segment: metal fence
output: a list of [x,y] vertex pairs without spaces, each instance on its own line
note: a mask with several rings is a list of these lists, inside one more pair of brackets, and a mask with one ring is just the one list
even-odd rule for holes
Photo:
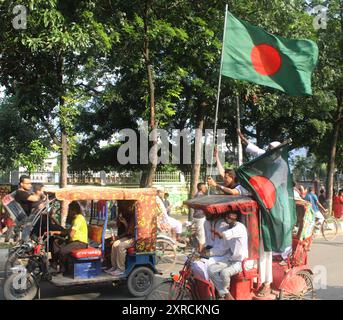
[[[118,185],[139,185],[141,180],[142,172],[131,171],[119,172],[113,172],[115,171],[108,172],[100,171],[102,172],[88,171],[73,171],[68,173],[67,179],[69,185],[97,184]],[[59,184],[59,173],[53,172],[34,172],[30,174],[26,172],[18,172],[6,173],[0,171],[0,184],[10,183],[18,180],[20,176],[25,174],[30,176],[33,183],[55,184]],[[157,171],[155,176],[154,183],[182,183],[189,184],[191,180],[191,173],[183,173],[179,171],[173,172],[161,172]]]
[[1,171],[0,172],[0,184],[3,184],[10,183],[10,174],[9,172]]

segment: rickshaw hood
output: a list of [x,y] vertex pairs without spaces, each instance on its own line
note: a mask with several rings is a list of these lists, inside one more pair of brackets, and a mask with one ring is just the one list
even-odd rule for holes
[[246,196],[217,195],[210,195],[208,196],[199,197],[185,201],[184,200],[184,204],[192,208],[196,209],[200,209],[210,214],[221,214],[230,211],[238,211],[242,214],[247,214],[258,211],[258,206],[257,202],[250,197]]
[[145,197],[152,197],[156,196],[156,189],[152,188],[136,188],[128,189],[122,188],[100,187],[71,187],[59,189],[54,192],[57,200],[63,201],[86,200],[140,200]]

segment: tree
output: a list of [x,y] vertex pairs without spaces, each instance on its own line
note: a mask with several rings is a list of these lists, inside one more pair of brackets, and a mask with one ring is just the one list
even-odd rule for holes
[[[105,53],[111,46],[111,42],[101,23],[96,20],[97,9],[95,1],[26,0],[21,2],[30,10],[27,20],[27,30],[21,31],[16,30],[8,23],[11,18],[11,9],[11,1],[2,2],[1,23],[2,32],[0,39],[2,52],[1,56],[0,75],[1,84],[5,86],[7,95],[16,97],[22,118],[32,123],[43,126],[53,142],[58,148],[61,154],[61,165],[60,186],[65,187],[67,183],[67,177],[68,155],[71,151],[73,121],[77,113],[75,109],[81,106],[76,103],[71,103],[79,100],[86,101],[88,96],[88,91],[84,90],[82,85],[85,81],[86,85],[94,67],[93,54]],[[64,208],[64,218],[66,213]]]
[[45,147],[42,144],[39,140],[33,140],[29,145],[29,152],[27,153],[23,153],[19,154],[17,159],[16,164],[19,168],[20,166],[25,167],[29,174],[30,174],[42,168],[44,161],[47,157],[49,153],[49,150]]

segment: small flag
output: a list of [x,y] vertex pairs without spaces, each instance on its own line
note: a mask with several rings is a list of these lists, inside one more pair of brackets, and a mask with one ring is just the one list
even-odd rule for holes
[[290,95],[297,96],[308,95],[312,95],[311,80],[311,75],[317,63],[318,57],[318,48],[316,43],[310,40],[295,40],[287,39],[273,35],[258,27],[254,26],[235,17],[231,13],[227,12],[225,36],[223,44],[223,57],[221,74],[235,79],[246,80],[258,84],[276,88]]

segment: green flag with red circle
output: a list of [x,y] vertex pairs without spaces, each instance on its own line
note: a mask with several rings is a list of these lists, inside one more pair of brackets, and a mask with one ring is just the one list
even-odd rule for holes
[[223,57],[221,74],[236,79],[249,81],[258,84],[275,88],[293,96],[312,95],[311,81],[311,77],[318,60],[318,48],[316,43],[310,40],[297,40],[287,39],[277,36],[271,34],[259,27],[254,26],[233,16],[231,13],[227,12],[227,17],[225,35],[223,46]]
[[240,184],[253,194],[260,207],[261,217],[261,234],[263,241],[265,251],[270,251],[282,253],[288,248],[292,246],[292,232],[296,219],[296,212],[293,188],[293,182],[289,167],[288,159],[289,145],[280,145],[280,146],[241,166],[237,169],[237,174]]

